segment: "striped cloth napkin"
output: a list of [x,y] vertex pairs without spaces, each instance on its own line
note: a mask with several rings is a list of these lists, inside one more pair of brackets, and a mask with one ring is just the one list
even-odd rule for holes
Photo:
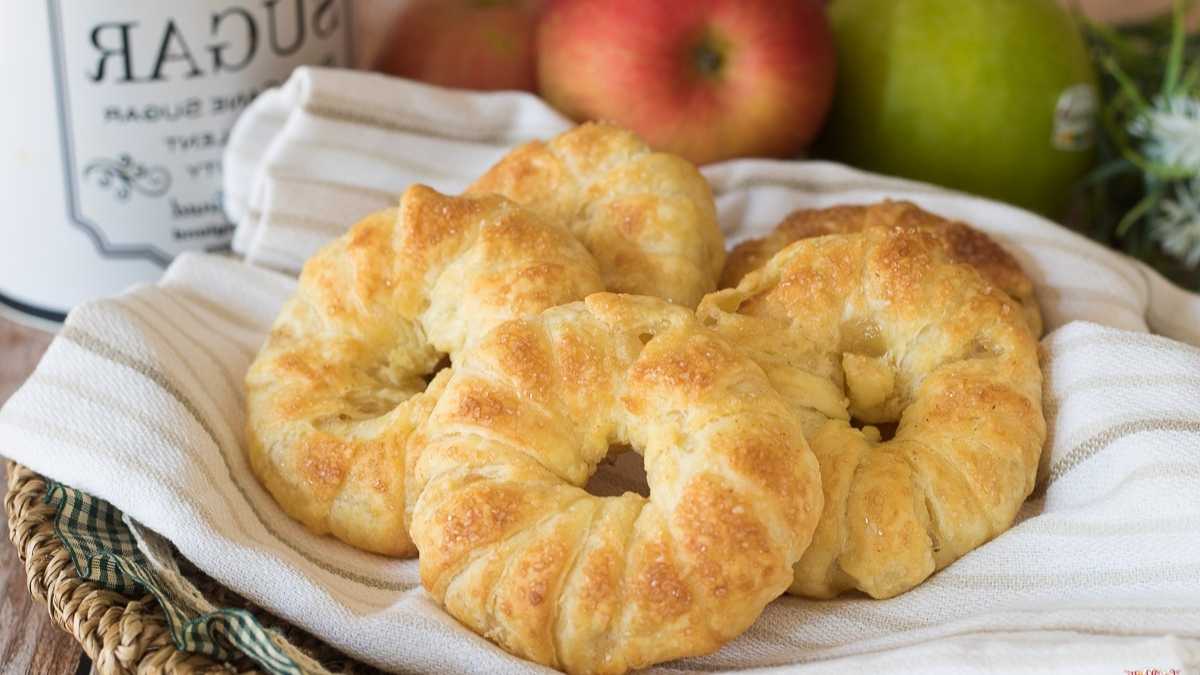
[[[555,134],[568,124],[529,95],[456,93],[360,73],[302,69],[283,87],[260,97],[236,128],[226,155],[227,200],[239,227],[235,246],[247,260],[185,254],[158,283],[80,307],[71,316],[34,375],[0,412],[0,452],[62,483],[106,501],[168,540],[197,567],[251,600],[360,659],[397,672],[540,672],[464,629],[430,602],[418,584],[415,562],[382,559],[310,534],[282,514],[251,475],[243,451],[241,378],[282,302],[294,288],[292,273],[316,247],[417,179],[447,191],[459,190],[517,141]],[[830,163],[745,160],[706,167],[729,242],[763,234],[793,208],[902,198],[985,229],[1014,253],[1036,281],[1049,332],[1042,341],[1049,437],[1037,489],[1011,530],[961,559],[911,592],[884,602],[854,596],[820,603],[785,596],[772,603],[748,632],[713,655],[660,665],[655,673],[767,669],[838,674],[902,669],[945,673],[1195,671],[1200,662],[1200,298],[1173,287],[1145,267],[1019,209],[922,184],[875,176]],[[593,482],[606,491],[637,479],[628,455]]]

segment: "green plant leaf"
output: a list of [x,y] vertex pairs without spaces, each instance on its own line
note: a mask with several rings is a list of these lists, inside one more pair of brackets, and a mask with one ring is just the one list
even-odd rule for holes
[[1153,209],[1157,204],[1161,196],[1161,190],[1154,190],[1145,195],[1136,205],[1125,214],[1117,224],[1116,231],[1117,235],[1124,235],[1128,233],[1134,224]]
[[1184,50],[1185,21],[1183,0],[1176,0],[1173,4],[1173,12],[1172,31],[1162,90],[1163,98],[1170,99],[1175,95],[1183,62]]

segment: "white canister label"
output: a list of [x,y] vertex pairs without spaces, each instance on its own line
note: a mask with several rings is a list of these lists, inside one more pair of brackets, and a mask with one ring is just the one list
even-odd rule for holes
[[163,265],[184,249],[228,247],[234,227],[225,219],[221,204],[221,154],[234,119],[264,87],[276,85],[296,60],[335,66],[348,58],[344,16],[340,0],[284,0],[250,3],[89,3],[55,0],[51,2],[52,31],[56,38],[56,74],[62,129],[64,177],[74,223],[85,230],[103,254],[143,256]]
[[27,314],[52,319],[84,299],[118,292],[135,281],[153,280],[174,257],[185,250],[221,250],[229,247],[233,230],[222,209],[222,153],[235,119],[260,92],[283,81],[299,65],[348,66],[351,62],[349,0],[108,0],[102,1],[44,0],[19,4],[0,31],[13,52],[0,67],[4,89],[23,94],[3,114],[5,123],[23,125],[19,133],[0,129],[0,137],[13,151],[0,155],[0,176],[14,189],[5,206],[21,225],[13,248],[0,252],[0,301]]

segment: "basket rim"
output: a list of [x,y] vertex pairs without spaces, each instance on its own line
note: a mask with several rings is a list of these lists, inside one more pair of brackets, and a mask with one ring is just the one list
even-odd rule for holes
[[47,486],[44,478],[30,469],[12,461],[6,461],[7,485],[4,502],[7,513],[8,534],[24,567],[28,589],[34,599],[46,606],[53,622],[76,640],[101,673],[130,673],[142,671],[185,673],[228,671],[230,665],[216,662],[203,655],[180,651],[174,644],[164,613],[153,596],[146,594],[133,598],[104,588],[79,576],[67,550],[54,532],[55,507],[45,502]]

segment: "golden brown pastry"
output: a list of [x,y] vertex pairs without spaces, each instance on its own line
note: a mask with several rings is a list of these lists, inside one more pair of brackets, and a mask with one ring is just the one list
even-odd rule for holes
[[797,240],[831,234],[850,233],[872,228],[909,227],[927,228],[937,233],[951,258],[974,266],[985,279],[1013,297],[1021,306],[1035,336],[1041,336],[1042,319],[1031,281],[1014,258],[986,234],[963,223],[946,219],[926,211],[909,202],[887,200],[873,205],[843,205],[820,209],[802,209],[791,213],[766,237],[740,243],[730,254],[722,274],[720,286],[724,288],[736,286],[746,274],[760,267],[779,251]]
[[[796,567],[793,593],[825,598],[855,587],[877,598],[888,598],[911,588],[933,573],[1008,528],[1032,488],[1045,434],[1037,344],[1017,303],[984,279],[974,267],[951,257],[936,230],[893,227],[807,239],[789,245],[733,288],[707,295],[697,311],[701,319],[757,361],[792,407],[821,466],[825,506],[813,542]],[[882,438],[889,426],[898,423],[892,438]]]
[[[449,376],[438,380],[439,398],[429,420],[411,437],[412,536],[419,547],[422,583],[434,599],[462,623],[518,656],[571,672],[617,673],[666,660],[710,652],[748,628],[767,603],[789,587],[793,565],[807,545],[821,507],[819,472],[795,418],[759,367],[697,321],[691,311],[655,299],[604,293],[524,319],[502,324],[458,360]],[[651,494],[601,498],[582,488],[613,444],[628,444],[643,455]]]
[[446,355],[454,356],[490,327],[603,289],[596,262],[563,226],[548,223],[497,195],[449,198],[421,185],[406,190],[398,208],[369,216],[317,253],[304,267],[295,296],[285,304],[266,343],[245,378],[248,451],[252,469],[283,509],[316,533],[330,533],[355,547],[399,557],[416,553],[404,524],[405,442],[414,425],[427,411],[426,378]]
[[[631,133],[606,125],[586,125],[546,143],[528,143],[507,156],[462,199],[446,197],[420,186],[407,191],[399,209],[372,215],[316,255],[305,267],[297,294],[284,308],[268,342],[247,376],[248,442],[253,470],[285,511],[318,533],[329,533],[364,550],[398,556],[416,553],[404,527],[404,445],[410,431],[434,401],[424,393],[427,376],[444,361],[499,322],[584,297],[605,288],[634,291],[694,305],[714,285],[725,257],[709,186],[692,165],[676,157],[651,152]],[[488,192],[501,192],[529,205],[525,210]]]
[[535,141],[516,148],[468,189],[470,193],[492,192],[508,197],[551,221],[565,223],[597,259],[606,288],[610,291],[652,295],[693,308],[703,295],[715,289],[725,258],[724,240],[717,223],[710,186],[694,166],[678,156],[651,151],[637,135],[616,126],[588,122],[547,142]]

